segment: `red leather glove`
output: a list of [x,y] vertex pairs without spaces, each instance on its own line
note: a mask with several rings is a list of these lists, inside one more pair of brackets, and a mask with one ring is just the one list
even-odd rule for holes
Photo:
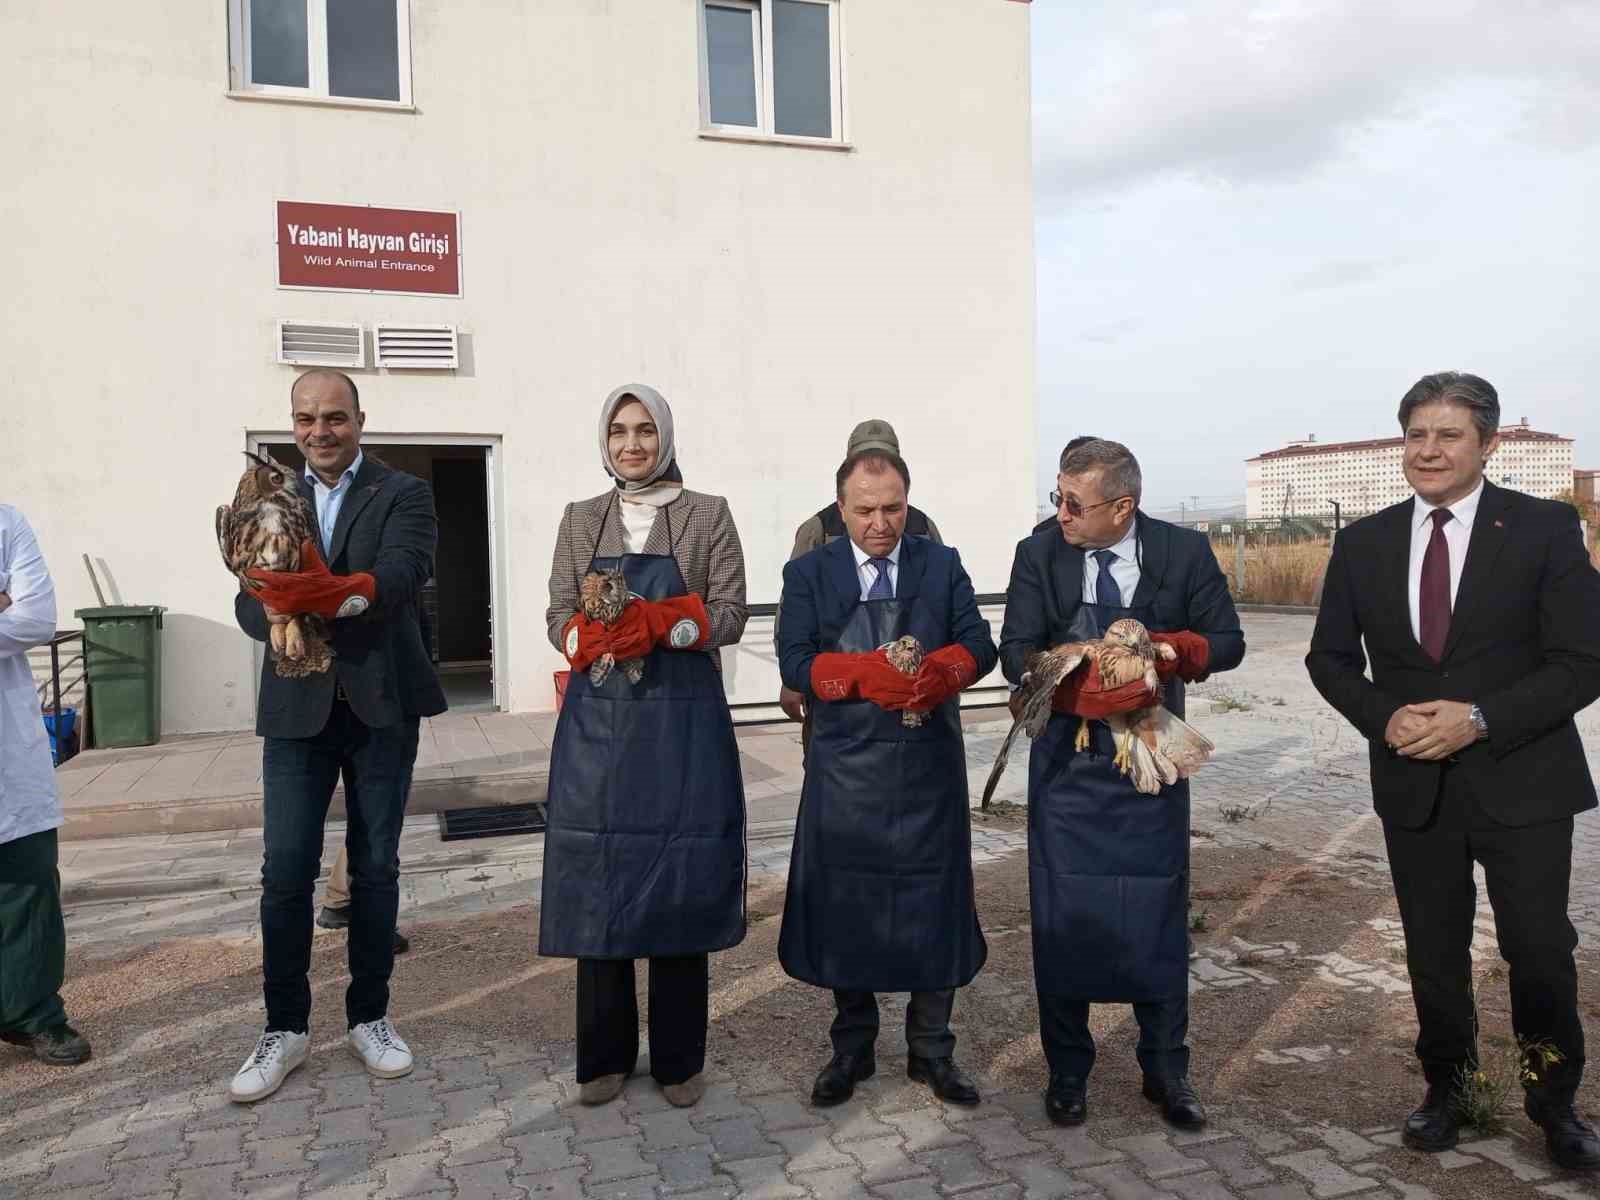
[[932,711],[972,684],[977,678],[976,661],[966,648],[958,644],[952,644],[926,655],[917,677],[910,707],[920,711]]
[[1202,635],[1187,631],[1151,633],[1151,640],[1171,647],[1176,653],[1176,659],[1169,661],[1158,659],[1156,663],[1158,673],[1164,681],[1175,674],[1185,682],[1197,682],[1207,678],[1210,653],[1209,641]]
[[1106,716],[1130,712],[1159,702],[1160,691],[1149,689],[1142,678],[1116,688],[1107,688],[1100,679],[1098,664],[1091,658],[1057,687],[1052,703],[1054,711],[1102,721]]
[[628,608],[641,610],[651,645],[676,650],[695,650],[703,648],[710,636],[709,617],[703,601],[699,595],[692,593],[659,601],[634,600]]
[[591,619],[581,612],[575,613],[563,630],[563,652],[574,670],[582,671],[602,655],[610,653],[619,661],[644,657],[655,644],[641,601],[634,600],[627,604],[616,622],[609,626]]
[[375,600],[376,581],[373,575],[365,572],[336,576],[327,567],[314,541],[307,539],[301,546],[301,566],[298,572],[282,572],[257,569],[245,571],[245,576],[253,585],[253,592],[266,608],[275,613],[288,616],[314,614],[331,619],[357,616],[365,612]]
[[903,674],[889,663],[882,650],[868,653],[825,653],[815,656],[811,670],[811,691],[820,701],[833,702],[859,698],[871,701],[884,709],[899,710],[910,706],[918,677]]

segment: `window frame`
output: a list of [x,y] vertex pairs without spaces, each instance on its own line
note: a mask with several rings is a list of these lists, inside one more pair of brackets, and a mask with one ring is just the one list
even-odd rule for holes
[[[776,0],[699,0],[695,7],[699,64],[699,108],[701,136],[715,139],[769,142],[837,149],[850,149],[846,126],[845,55],[841,0],[794,0],[828,9],[830,119],[831,137],[777,133],[775,125],[775,86],[772,6]],[[757,126],[715,123],[711,119],[710,78],[706,10],[712,7],[747,10],[753,14],[755,40],[752,68],[756,72]]]
[[257,83],[252,78],[250,36],[250,0],[228,0],[229,41],[229,95],[238,98],[294,101],[312,104],[414,110],[411,71],[411,23],[410,0],[395,0],[398,99],[336,95],[329,92],[329,63],[327,33],[327,0],[306,0],[307,18],[308,87]]

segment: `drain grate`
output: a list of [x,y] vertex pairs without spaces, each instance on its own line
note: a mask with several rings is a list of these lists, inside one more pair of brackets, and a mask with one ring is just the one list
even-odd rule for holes
[[535,803],[467,808],[437,813],[441,841],[446,841],[536,833],[543,832],[547,826],[546,804],[542,802]]

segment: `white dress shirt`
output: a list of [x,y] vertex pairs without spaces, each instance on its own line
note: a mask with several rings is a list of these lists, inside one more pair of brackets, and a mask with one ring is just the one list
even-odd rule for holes
[[[877,578],[877,568],[872,562],[870,556],[852,541],[851,546],[856,561],[858,578],[861,586],[860,600],[866,601],[870,590]],[[898,570],[898,560],[903,544],[903,537],[886,557],[889,562],[887,569],[892,597],[896,593]]]
[[[1131,607],[1141,577],[1138,562],[1137,520],[1134,520],[1119,543],[1107,548],[1117,556],[1111,567],[1111,573],[1118,585],[1124,607]],[[1097,587],[1101,560],[1095,557],[1101,551],[1085,550],[1082,599],[1086,603],[1098,603]]]
[[[1470,542],[1473,523],[1483,490],[1482,480],[1472,492],[1448,506],[1453,518],[1444,524],[1443,530],[1449,553],[1451,606],[1453,610]],[[1437,507],[1416,496],[1412,515],[1408,583],[1409,610],[1413,635],[1420,641],[1420,592],[1423,561],[1432,533],[1431,514]]]
[[16,509],[0,503],[0,590],[8,594],[12,603],[0,616],[0,844],[63,825],[49,745],[26,651],[47,641],[54,635],[57,612],[54,586],[29,522]]
[[321,536],[321,547],[325,560],[331,553],[331,542],[342,506],[352,487],[356,475],[364,461],[364,453],[358,449],[357,457],[341,475],[337,485],[330,489],[308,466],[305,470],[305,478],[311,487]]

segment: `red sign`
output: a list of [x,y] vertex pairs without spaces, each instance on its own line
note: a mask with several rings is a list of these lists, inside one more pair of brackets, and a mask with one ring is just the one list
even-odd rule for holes
[[460,295],[459,217],[457,213],[277,201],[278,287]]

